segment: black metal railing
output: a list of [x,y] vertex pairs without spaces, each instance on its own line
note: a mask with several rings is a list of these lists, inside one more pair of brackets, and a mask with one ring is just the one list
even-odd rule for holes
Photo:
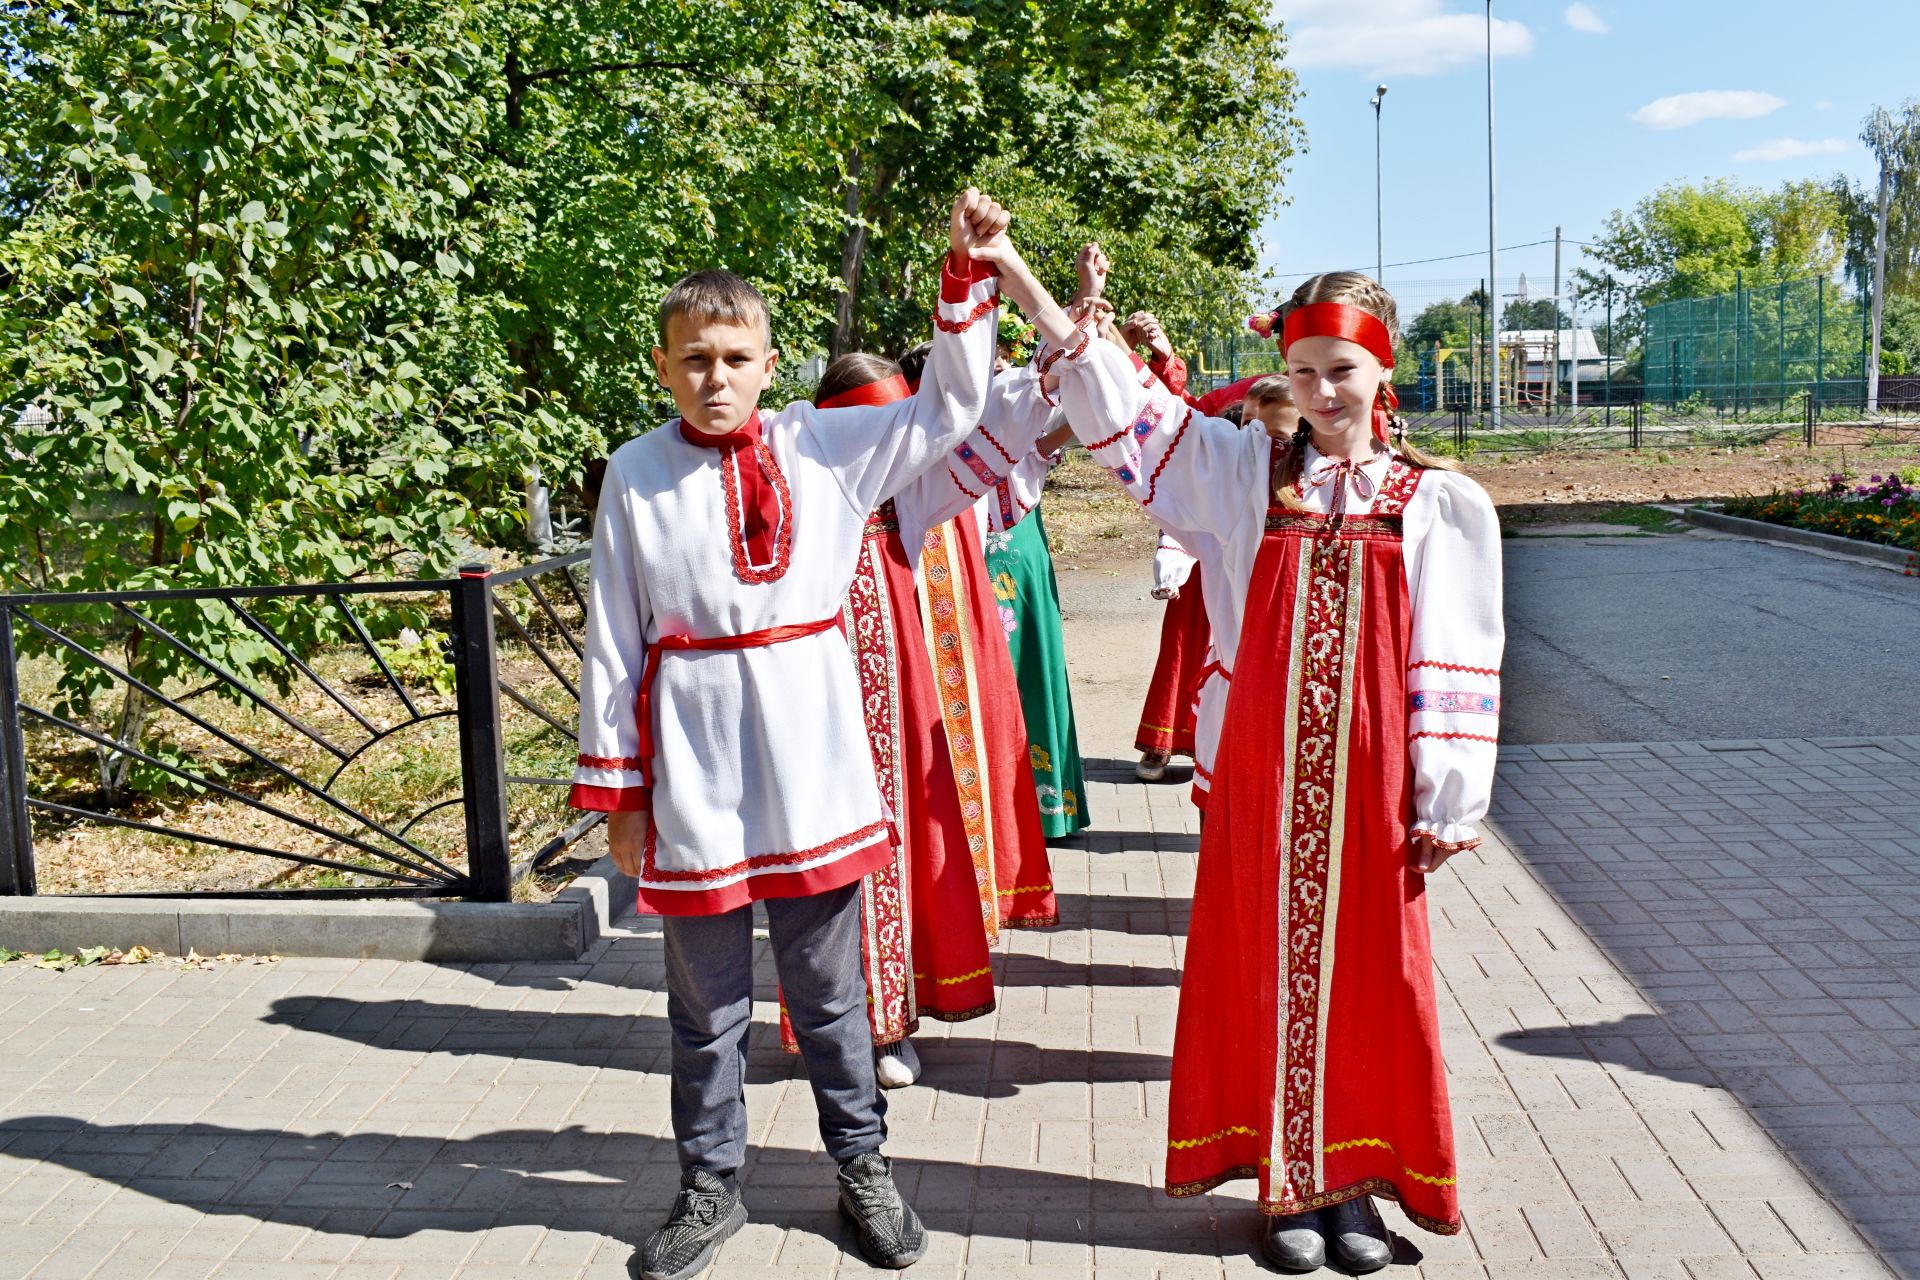
[[[503,573],[472,565],[449,579],[115,592],[0,595],[0,895],[45,892],[36,841],[52,837],[63,852],[128,839],[164,864],[184,849],[218,851],[220,872],[209,886],[176,874],[112,891],[150,894],[453,896],[504,902],[522,876],[584,834],[600,817],[566,810],[586,606],[584,550]],[[56,892],[88,892],[63,871]],[[132,772],[145,786],[116,785]],[[91,756],[98,786],[82,765]]]

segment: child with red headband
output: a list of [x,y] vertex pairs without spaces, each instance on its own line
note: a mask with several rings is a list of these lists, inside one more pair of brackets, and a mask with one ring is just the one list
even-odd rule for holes
[[1243,611],[1240,638],[1201,849],[1172,1068],[1167,1179],[1172,1195],[1196,1195],[1234,1178],[1255,1176],[1269,1225],[1262,1252],[1281,1269],[1309,1272],[1332,1256],[1350,1272],[1374,1271],[1392,1260],[1387,1233],[1369,1197],[1390,1196],[1422,1228],[1448,1235],[1460,1230],[1453,1143],[1437,1019],[1423,880],[1452,855],[1476,847],[1494,773],[1502,636],[1499,527],[1490,501],[1475,482],[1426,458],[1407,443],[1390,385],[1396,308],[1379,284],[1354,272],[1309,279],[1281,312],[1289,378],[1303,421],[1288,441],[1205,417],[1155,386],[1123,405],[1079,400],[1087,386],[1066,388],[1068,415],[1099,458],[1166,527],[1217,539],[1223,572]]

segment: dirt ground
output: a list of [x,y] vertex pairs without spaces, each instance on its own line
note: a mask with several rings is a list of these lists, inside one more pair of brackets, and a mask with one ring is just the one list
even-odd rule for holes
[[[1859,477],[1920,465],[1920,446],[1802,448],[1780,444],[1721,450],[1508,453],[1478,456],[1463,468],[1486,488],[1508,526],[1585,522],[1619,506],[1666,502],[1689,502],[1823,485],[1833,473]],[[1053,476],[1044,513],[1056,560],[1064,567],[1081,567],[1150,558],[1157,537],[1153,524],[1084,451],[1074,451]]]

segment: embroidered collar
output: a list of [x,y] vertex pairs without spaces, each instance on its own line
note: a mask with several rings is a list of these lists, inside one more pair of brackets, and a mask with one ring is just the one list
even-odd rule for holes
[[761,441],[762,431],[761,416],[757,407],[750,417],[742,426],[731,432],[717,434],[704,432],[692,427],[682,418],[676,419],[680,434],[685,441],[699,447],[730,451],[757,444]]

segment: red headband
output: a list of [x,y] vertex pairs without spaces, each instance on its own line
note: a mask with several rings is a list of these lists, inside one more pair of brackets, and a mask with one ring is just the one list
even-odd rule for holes
[[818,401],[816,408],[827,409],[855,406],[877,406],[891,403],[907,398],[911,393],[907,382],[902,374],[894,374],[889,377],[835,394]]
[[1285,316],[1283,351],[1301,339],[1311,337],[1332,337],[1355,342],[1369,351],[1388,369],[1394,366],[1393,344],[1386,326],[1378,317],[1358,307],[1338,302],[1321,302],[1298,307]]

